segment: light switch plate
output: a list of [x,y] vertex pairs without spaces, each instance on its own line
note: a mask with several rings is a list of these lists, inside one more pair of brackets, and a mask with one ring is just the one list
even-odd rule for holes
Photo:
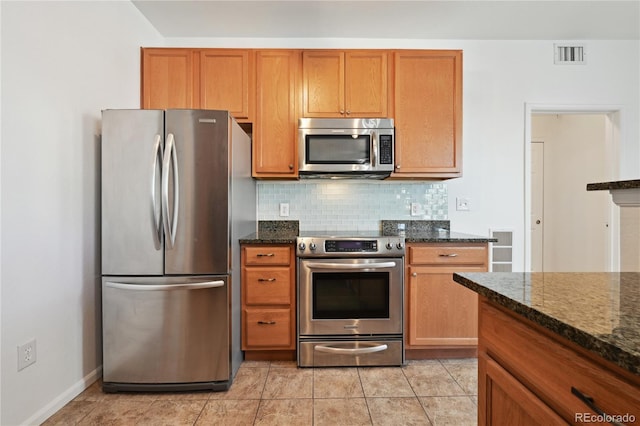
[[280,203],[279,207],[280,211],[279,215],[282,217],[288,217],[289,215],[289,203]]

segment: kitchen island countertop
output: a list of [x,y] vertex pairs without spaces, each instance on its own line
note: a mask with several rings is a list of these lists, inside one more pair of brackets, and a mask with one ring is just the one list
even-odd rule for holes
[[634,374],[640,374],[640,273],[635,272],[613,273],[494,273],[454,273],[454,281],[550,331]]

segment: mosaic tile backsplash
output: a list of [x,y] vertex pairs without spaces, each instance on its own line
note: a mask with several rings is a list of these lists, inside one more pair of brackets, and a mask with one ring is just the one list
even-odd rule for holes
[[[380,230],[380,220],[448,220],[448,196],[446,183],[402,182],[311,181],[285,182],[262,182],[257,182],[258,204],[258,220],[298,220],[301,231],[325,230]],[[289,216],[280,216],[280,203],[289,203]],[[419,203],[418,216],[411,216],[411,203]]]

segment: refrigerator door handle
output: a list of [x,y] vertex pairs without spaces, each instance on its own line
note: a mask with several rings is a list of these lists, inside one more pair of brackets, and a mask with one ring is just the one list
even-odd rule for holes
[[147,291],[161,291],[184,290],[191,290],[223,287],[226,283],[222,280],[218,280],[212,281],[190,283],[182,283],[159,285],[149,285],[128,283],[114,282],[109,281],[105,282],[105,286],[111,288],[124,290]]
[[[175,241],[178,217],[179,197],[179,190],[178,165],[174,134],[170,133],[167,136],[167,145],[164,154],[162,181],[163,213],[163,219],[167,244],[167,248],[173,248]],[[173,215],[169,215],[169,169],[170,165],[173,176]]]
[[153,150],[153,163],[151,179],[151,211],[154,228],[153,237],[154,235],[154,246],[157,251],[161,249],[162,236],[161,209],[157,209],[156,189],[156,184],[158,168],[158,161],[162,165],[163,158],[161,142],[161,135],[157,134],[154,141]]

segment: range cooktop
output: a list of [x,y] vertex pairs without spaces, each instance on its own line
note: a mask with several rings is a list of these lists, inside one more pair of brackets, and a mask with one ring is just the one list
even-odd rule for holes
[[404,237],[394,236],[384,236],[378,231],[304,231],[297,237],[296,252],[298,257],[327,257],[331,256],[340,257],[402,257],[405,253],[405,244]]

